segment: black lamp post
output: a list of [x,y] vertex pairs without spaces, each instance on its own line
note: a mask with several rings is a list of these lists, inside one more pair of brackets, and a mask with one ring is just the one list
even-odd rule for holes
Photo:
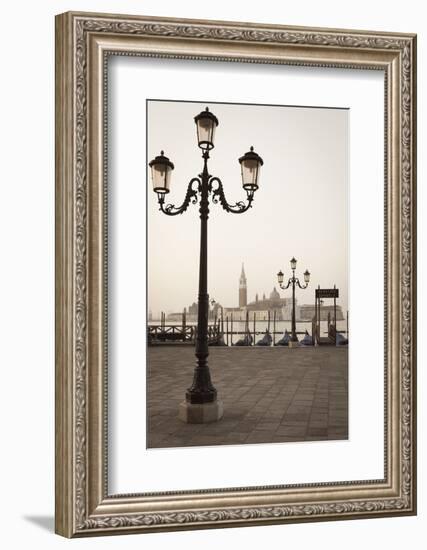
[[153,189],[157,194],[160,210],[165,214],[172,216],[185,213],[190,203],[196,204],[200,198],[199,208],[201,223],[197,334],[195,355],[197,359],[192,386],[186,391],[186,399],[180,408],[180,418],[188,422],[206,422],[219,419],[222,414],[218,406],[211,406],[217,402],[217,392],[211,380],[208,364],[208,327],[209,299],[207,287],[207,224],[209,212],[209,197],[213,203],[220,203],[224,210],[231,213],[241,214],[249,209],[254,199],[254,193],[258,189],[260,168],[263,164],[263,160],[252,148],[238,160],[241,166],[242,185],[247,195],[247,202],[240,201],[234,204],[229,204],[225,197],[222,183],[219,178],[211,176],[208,171],[209,152],[214,148],[214,138],[219,119],[207,108],[194,118],[196,124],[198,145],[202,151],[203,169],[199,176],[190,180],[183,203],[178,208],[171,204],[165,205],[165,196],[170,190],[171,173],[175,166],[162,152],[149,163],[152,175]]
[[297,260],[293,257],[290,261],[292,272],[292,277],[290,277],[285,287],[283,284],[284,276],[282,270],[277,274],[278,280],[279,285],[281,289],[286,290],[292,284],[292,310],[291,333],[291,341],[297,342],[298,340],[296,333],[295,305],[295,288],[297,284],[300,289],[304,289],[308,286],[310,279],[310,273],[307,269],[304,273],[304,279],[305,285],[301,285],[299,279],[295,277],[295,272]]

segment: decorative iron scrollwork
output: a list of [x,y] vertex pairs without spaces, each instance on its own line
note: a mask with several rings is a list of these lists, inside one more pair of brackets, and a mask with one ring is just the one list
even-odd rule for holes
[[[247,191],[247,198],[248,202],[239,201],[234,204],[229,204],[226,199],[224,192],[222,183],[220,179],[216,177],[212,177],[209,181],[209,188],[212,194],[212,201],[216,204],[219,202],[225,211],[232,213],[238,214],[246,212],[251,206],[252,202],[254,198],[254,191]],[[212,183],[217,183],[217,187],[213,188]]]

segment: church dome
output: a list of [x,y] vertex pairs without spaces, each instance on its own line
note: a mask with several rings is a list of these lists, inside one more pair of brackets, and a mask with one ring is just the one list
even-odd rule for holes
[[278,300],[280,299],[280,295],[276,289],[275,286],[273,290],[270,294],[270,300]]

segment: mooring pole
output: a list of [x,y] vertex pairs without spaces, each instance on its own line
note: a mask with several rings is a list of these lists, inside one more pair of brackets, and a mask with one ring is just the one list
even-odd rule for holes
[[256,313],[254,310],[253,327],[254,340],[253,344],[255,347],[256,333]]
[[276,327],[276,310],[274,310],[273,313],[273,346],[275,345],[275,341]]

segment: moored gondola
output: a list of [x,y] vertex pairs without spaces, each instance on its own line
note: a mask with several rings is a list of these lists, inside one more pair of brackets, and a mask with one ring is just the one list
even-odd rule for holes
[[263,337],[263,338],[256,343],[257,346],[271,346],[272,342],[272,337],[269,331],[267,329]]
[[339,332],[337,332],[336,335],[336,346],[343,346],[348,345],[348,339]]
[[290,341],[290,335],[286,329],[282,337],[275,345],[278,346],[288,346]]
[[303,346],[312,346],[313,344],[313,339],[311,335],[309,334],[307,330],[305,332],[304,338],[300,341],[300,345]]
[[240,339],[234,344],[232,345],[236,346],[248,346],[252,345],[252,341],[253,341],[252,337],[250,333],[248,333],[244,336],[245,337]]

